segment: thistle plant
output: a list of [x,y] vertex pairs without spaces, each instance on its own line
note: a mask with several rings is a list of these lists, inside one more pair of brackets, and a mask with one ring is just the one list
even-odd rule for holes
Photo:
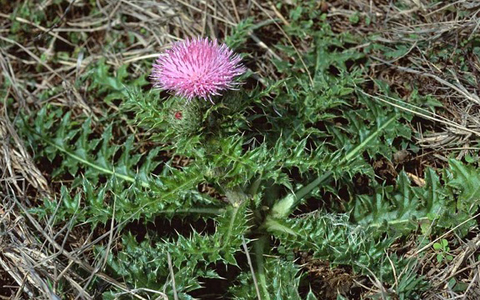
[[[285,108],[267,110],[260,114],[252,114],[248,108],[264,106],[262,97],[275,87],[273,83],[265,91],[241,89],[238,79],[246,70],[239,56],[225,45],[208,39],[196,38],[175,43],[155,61],[151,77],[155,88],[172,92],[173,96],[166,99],[139,97],[128,101],[135,112],[140,125],[153,118],[158,119],[147,130],[158,130],[163,138],[162,142],[175,152],[188,157],[195,162],[178,173],[188,179],[171,180],[170,189],[176,190],[171,199],[163,197],[171,192],[161,190],[153,201],[160,209],[156,208],[157,214],[169,210],[176,216],[181,212],[206,218],[215,215],[216,232],[202,239],[196,231],[188,240],[183,237],[153,247],[137,245],[129,238],[124,239],[126,244],[133,244],[130,256],[135,251],[135,247],[148,248],[147,262],[157,256],[164,256],[166,252],[178,258],[174,269],[185,286],[200,287],[195,278],[209,276],[200,271],[213,262],[230,266],[239,264],[234,256],[243,250],[251,262],[230,288],[231,295],[243,295],[248,299],[259,297],[263,299],[299,299],[297,278],[289,289],[281,288],[290,284],[298,269],[291,257],[293,248],[309,250],[316,255],[336,263],[348,263],[355,259],[362,264],[372,266],[384,252],[385,241],[378,246],[376,241],[368,239],[368,228],[361,229],[349,223],[346,214],[335,217],[321,215],[291,220],[291,215],[310,195],[336,178],[340,180],[362,170],[366,166],[356,158],[366,150],[376,154],[379,137],[385,134],[394,134],[398,115],[393,112],[380,118],[371,114],[384,112],[373,107],[365,110],[365,119],[379,120],[373,129],[363,132],[362,137],[351,145],[347,137],[334,153],[320,141],[323,133],[309,132],[295,119],[299,116],[311,121],[322,116],[322,110],[343,105],[342,99],[353,93],[354,80],[323,76],[325,82],[317,82],[311,93],[323,92],[325,96],[312,105],[292,102],[291,97],[277,97],[275,105]],[[211,185],[222,197],[213,198],[187,191],[201,183]],[[260,134],[265,142],[256,144],[259,133],[250,129],[252,123],[263,117],[272,128]],[[272,254],[270,244],[272,238],[278,239],[286,248],[277,252],[283,257],[278,260],[266,259],[265,254]],[[307,181],[294,183],[283,170],[296,167],[305,172]],[[315,153],[306,150],[307,137],[317,146]],[[129,276],[121,270],[129,267],[122,263],[115,269],[119,276]],[[160,288],[153,283],[161,279],[156,278],[148,288]],[[270,276],[275,276],[275,285],[270,283]],[[334,258],[333,253],[346,253]],[[332,134],[336,128],[328,128]],[[193,101],[200,98],[208,101]],[[144,269],[152,268],[145,264]],[[149,212],[155,214],[155,208]]]
[[[233,254],[247,247],[246,241],[251,243],[255,265],[250,268],[256,272],[250,275],[258,285],[255,290],[259,297],[269,299],[273,291],[268,283],[266,270],[272,261],[264,262],[264,253],[269,251],[268,243],[272,235],[296,245],[304,243],[314,247],[315,243],[311,240],[310,233],[296,223],[290,224],[285,222],[302,200],[320,185],[332,179],[334,175],[332,171],[324,171],[314,180],[296,192],[280,198],[279,193],[284,187],[293,188],[277,166],[291,161],[309,160],[313,158],[304,155],[304,141],[296,146],[299,157],[289,157],[288,140],[281,142],[271,149],[265,144],[258,146],[248,146],[238,132],[242,127],[237,125],[236,130],[230,130],[225,125],[231,117],[241,119],[247,115],[246,111],[251,98],[258,102],[258,92],[254,91],[250,92],[239,89],[239,82],[234,80],[246,71],[241,62],[240,57],[225,45],[206,39],[196,38],[174,43],[171,48],[159,57],[154,64],[151,77],[156,88],[173,92],[174,96],[169,99],[166,122],[178,133],[191,133],[179,136],[184,140],[183,145],[187,145],[190,138],[198,141],[192,158],[203,165],[204,180],[226,197],[222,208],[224,212],[218,219],[217,233],[213,237],[210,251],[205,249],[203,255],[207,255],[213,251],[220,255],[214,260],[236,264]],[[374,139],[397,118],[393,116],[388,119],[362,143],[352,149],[338,163],[337,169],[344,167]],[[335,218],[324,218],[314,231],[318,234],[331,226]],[[347,225],[337,230],[340,236],[347,237],[353,229]],[[294,287],[290,290],[280,291],[287,297],[298,298],[298,293]],[[210,101],[214,106],[202,106],[192,100],[198,98]],[[332,240],[330,246],[337,247],[341,251],[349,248]],[[292,262],[282,262],[290,272],[296,272]],[[362,251],[362,242],[358,240],[352,242],[358,251]],[[185,99],[184,109],[180,109],[179,98]],[[328,245],[329,238],[327,235],[322,245]],[[197,125],[198,130],[192,130],[192,124]],[[222,110],[221,105],[231,109]],[[310,226],[307,220],[304,226]],[[298,238],[302,242],[294,242]],[[244,146],[249,148],[246,152]]]

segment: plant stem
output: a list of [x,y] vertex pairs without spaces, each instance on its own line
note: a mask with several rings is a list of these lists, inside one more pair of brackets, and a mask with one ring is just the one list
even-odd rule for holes
[[222,208],[204,208],[200,207],[198,208],[178,209],[162,210],[158,211],[158,214],[190,214],[197,213],[195,214],[215,215],[219,215],[224,214],[226,210]]
[[232,231],[233,231],[236,219],[240,206],[236,205],[238,206],[233,206],[232,205],[233,209],[231,216],[230,223],[228,229],[228,230],[224,239],[225,240],[221,249],[225,248],[229,243]]
[[369,143],[376,137],[378,136],[383,129],[387,128],[390,124],[391,123],[397,119],[397,116],[393,116],[372,134],[368,136],[365,140],[356,147],[353,149],[342,159],[341,160],[339,164],[341,165],[348,162],[356,155],[363,150],[364,147]]
[[265,275],[264,256],[263,258],[265,246],[268,241],[268,236],[263,235],[253,242],[255,256],[256,270],[256,278],[257,278],[261,293],[261,298],[267,300],[271,299],[267,288],[267,284]]
[[[270,215],[276,218],[284,218],[288,216],[299,204],[301,200],[319,185],[321,184],[331,177],[333,173],[332,171],[327,171],[322,175],[317,178],[304,187],[299,190],[294,194],[290,194],[285,197],[276,203],[273,207],[271,211]],[[376,137],[386,128],[393,122],[398,118],[395,116],[388,120],[376,130],[372,133],[362,142],[357,146],[349,152],[338,162],[338,166],[341,167],[348,163],[357,155]]]

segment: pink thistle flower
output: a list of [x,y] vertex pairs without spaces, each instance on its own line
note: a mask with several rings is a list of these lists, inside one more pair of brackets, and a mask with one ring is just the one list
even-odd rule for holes
[[199,97],[212,102],[211,96],[220,95],[221,91],[235,88],[239,83],[233,81],[235,77],[244,73],[246,69],[241,63],[241,58],[237,55],[224,44],[219,45],[216,40],[211,41],[207,38],[204,39],[198,38],[174,43],[171,48],[158,58],[153,66],[153,69],[151,77],[154,81],[154,87],[174,91],[177,96],[185,97],[189,102],[195,97]]

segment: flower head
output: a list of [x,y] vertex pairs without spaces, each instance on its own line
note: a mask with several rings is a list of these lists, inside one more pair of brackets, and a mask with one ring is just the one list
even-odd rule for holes
[[219,45],[216,40],[212,41],[206,38],[204,39],[198,38],[174,43],[171,48],[158,58],[153,66],[153,69],[151,77],[154,81],[154,86],[163,89],[174,91],[176,95],[184,97],[189,101],[196,97],[211,100],[211,96],[220,95],[221,91],[235,88],[238,83],[234,82],[235,77],[242,74],[246,71],[245,67],[241,64],[241,58],[237,55],[224,44]]

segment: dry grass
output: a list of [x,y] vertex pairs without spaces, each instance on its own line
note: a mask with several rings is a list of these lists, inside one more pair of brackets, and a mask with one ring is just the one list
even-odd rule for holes
[[[432,4],[427,1],[404,1],[410,8],[399,11],[394,7],[385,8],[385,26],[379,39],[383,44],[404,44],[409,48],[402,56],[392,59],[379,56],[374,58],[379,62],[374,75],[386,79],[392,83],[392,87],[405,96],[402,103],[394,102],[390,99],[383,99],[395,105],[399,104],[406,109],[414,109],[420,117],[435,121],[435,128],[417,128],[420,137],[418,143],[426,149],[437,151],[438,156],[446,159],[451,150],[461,150],[456,159],[460,159],[468,152],[474,152],[479,149],[470,147],[471,141],[480,135],[480,125],[478,121],[480,102],[478,77],[480,70],[479,56],[472,53],[473,47],[467,41],[478,35],[480,24],[480,4],[476,1],[460,1]],[[404,87],[412,86],[412,82],[417,82],[416,86],[421,94],[431,96],[443,103],[445,110],[435,113],[408,105],[410,94]],[[448,55],[441,55],[445,48],[450,49]]]
[[[13,110],[36,109],[46,104],[38,100],[37,95],[60,86],[62,90],[47,100],[50,105],[65,106],[78,115],[99,116],[103,113],[96,103],[88,100],[83,90],[75,85],[76,80],[86,73],[91,64],[101,59],[115,69],[127,63],[133,78],[145,73],[142,63],[149,62],[171,42],[183,38],[209,34],[219,38],[226,36],[239,21],[251,16],[258,22],[268,20],[288,25],[288,16],[270,1],[132,0],[96,0],[97,14],[90,13],[93,9],[87,0],[76,0],[57,6],[54,1],[42,0],[34,8],[45,13],[48,19],[59,18],[53,26],[13,15],[13,9],[23,3],[19,1],[10,3],[0,15],[0,66],[3,76],[0,81],[8,80],[11,84],[4,97],[14,99]],[[372,97],[416,112],[420,117],[435,121],[435,126],[418,127],[419,143],[426,150],[444,159],[453,148],[462,148],[457,157],[478,149],[469,147],[473,139],[480,137],[480,126],[478,119],[480,112],[479,84],[480,64],[478,57],[462,47],[461,42],[477,34],[480,26],[480,5],[478,1],[460,1],[432,4],[427,1],[401,1],[403,8],[396,7],[388,1],[334,1],[329,4],[319,3],[319,9],[325,10],[331,18],[333,28],[338,31],[347,30],[363,34],[378,33],[378,42],[388,45],[401,43],[411,45],[403,56],[392,60],[379,53],[375,58],[378,63],[370,67],[370,77],[386,79],[405,98],[400,102],[384,98],[372,91]],[[0,107],[0,275],[0,280],[10,277],[8,281],[13,286],[0,289],[0,293],[8,293],[11,298],[59,299],[65,296],[57,293],[57,284],[63,280],[68,281],[68,298],[92,299],[99,295],[89,294],[85,288],[95,277],[107,285],[115,285],[133,298],[143,299],[139,294],[140,290],[131,289],[104,273],[105,257],[93,260],[92,247],[99,243],[113,247],[117,238],[117,228],[112,226],[96,237],[66,224],[60,228],[51,226],[51,220],[35,220],[28,210],[47,197],[54,198],[56,191],[32,160],[28,145],[20,139],[7,115],[6,107]],[[478,232],[472,231],[469,240],[462,240],[449,231],[446,236],[456,246],[452,251],[455,257],[451,262],[436,263],[434,248],[416,249],[413,244],[409,251],[420,258],[416,270],[431,280],[435,289],[425,295],[426,299],[478,299],[480,295],[479,261],[477,256],[480,245]],[[252,32],[250,44],[244,47],[252,49],[250,56],[251,66],[260,76],[275,78],[276,74],[268,63],[270,57],[279,57],[270,46],[271,38]],[[440,115],[408,106],[409,92],[412,82],[419,82],[419,93],[432,95],[447,107]],[[447,57],[435,63],[426,58],[426,53],[438,51],[446,43],[464,52],[468,61],[468,69],[458,69],[457,62]],[[463,294],[452,291],[448,284],[452,277],[467,284],[469,289]],[[17,40],[5,35],[14,24],[28,26],[28,31],[20,32]],[[376,21],[369,24],[352,24],[347,19],[358,13]],[[373,274],[371,291],[389,291]],[[124,42],[127,48],[116,53],[112,44]],[[69,57],[59,58],[55,55],[61,51],[70,52]],[[73,34],[82,36],[81,45],[72,39]],[[129,35],[136,36],[135,42],[129,43]],[[272,25],[267,30],[279,30],[278,26]],[[167,297],[158,291],[158,300]],[[402,270],[397,270],[398,276],[402,276]]]

